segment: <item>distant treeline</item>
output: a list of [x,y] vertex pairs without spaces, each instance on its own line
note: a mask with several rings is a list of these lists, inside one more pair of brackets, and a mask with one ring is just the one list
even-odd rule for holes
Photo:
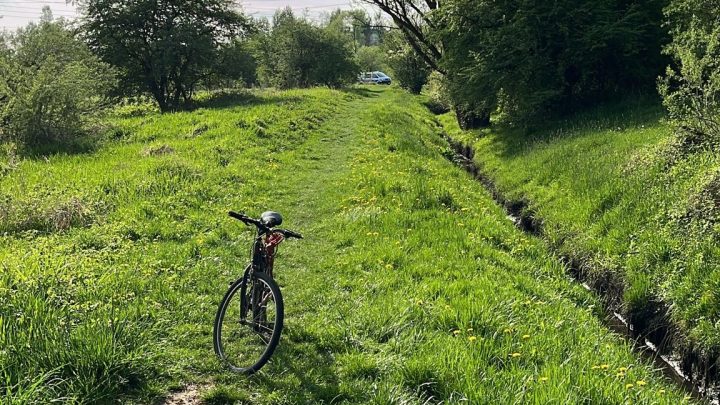
[[335,11],[316,24],[295,15],[289,8],[278,10],[271,21],[248,18],[233,0],[139,0],[130,2],[115,0],[84,0],[77,2],[81,16],[76,22],[53,18],[50,8],[46,7],[39,22],[0,36],[0,141],[10,141],[19,148],[64,144],[83,139],[95,128],[99,114],[107,107],[123,99],[149,96],[163,113],[191,107],[196,91],[233,87],[270,86],[281,88],[323,86],[338,87],[354,82],[361,70],[375,70],[386,67],[383,44],[387,29],[363,11]]
[[417,94],[424,88],[433,100],[432,107],[442,111],[453,109],[464,128],[487,126],[491,119],[528,127],[550,116],[572,113],[581,108],[633,94],[656,94],[659,88],[672,119],[692,143],[720,137],[719,101],[720,87],[720,0],[560,0],[556,1],[414,0],[362,0],[377,6],[393,21],[358,10],[333,12],[320,23],[312,23],[286,9],[277,11],[272,21],[250,19],[230,0],[84,0],[77,2],[82,17],[75,23],[54,19],[47,7],[41,21],[0,38],[0,138],[24,145],[56,143],[74,139],[92,125],[99,112],[121,98],[149,95],[163,113],[192,106],[196,91],[241,86],[306,87],[320,85],[338,87],[353,82],[360,71],[387,70],[400,85]]

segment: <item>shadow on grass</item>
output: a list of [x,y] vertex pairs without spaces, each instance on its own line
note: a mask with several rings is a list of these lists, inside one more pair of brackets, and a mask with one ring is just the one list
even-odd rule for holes
[[59,155],[81,155],[94,153],[100,148],[103,136],[84,136],[80,139],[69,141],[57,141],[37,142],[23,146],[17,151],[17,155],[27,159],[36,160],[46,160],[51,157]]
[[300,102],[304,98],[295,96],[289,97],[287,96],[283,97],[279,96],[267,95],[260,97],[246,90],[240,90],[229,92],[217,92],[201,98],[193,102],[191,106],[184,111],[191,111],[202,108],[211,109],[220,109],[233,108],[239,106],[255,106],[262,105]]
[[501,135],[494,137],[493,142],[502,157],[511,158],[521,155],[538,143],[549,143],[563,139],[576,139],[591,136],[597,136],[597,132],[610,131],[621,131],[629,129],[655,125],[664,117],[664,111],[657,98],[649,97],[637,97],[619,101],[606,103],[595,107],[587,108],[568,116],[551,119],[537,123],[526,128],[514,128],[501,124],[494,127],[492,132],[497,132]]
[[340,388],[339,377],[336,373],[335,360],[331,352],[325,348],[321,348],[311,343],[312,349],[308,351],[308,342],[299,342],[286,339],[278,348],[271,361],[276,365],[272,368],[281,373],[282,379],[272,378],[276,373],[269,374],[262,373],[256,377],[258,382],[265,386],[269,392],[284,392],[290,395],[289,400],[293,403],[325,403],[341,401],[346,398]]
[[359,96],[365,98],[374,98],[379,97],[383,90],[379,88],[372,88],[366,87],[356,86],[354,87],[349,87],[340,89],[341,92],[352,95]]

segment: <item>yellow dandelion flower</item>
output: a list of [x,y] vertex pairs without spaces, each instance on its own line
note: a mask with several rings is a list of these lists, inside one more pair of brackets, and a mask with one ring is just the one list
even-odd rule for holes
[[507,328],[502,332],[506,333],[510,333],[513,331],[509,328]]
[[471,342],[475,341],[477,338],[474,336],[470,336],[469,335],[468,340]]
[[636,385],[640,386],[641,387],[646,385],[646,382],[643,380],[638,380],[637,382],[636,380]]
[[452,332],[452,333],[457,336],[458,335],[462,332],[461,331],[457,329]]
[[530,335],[526,334],[521,337],[524,339],[529,339],[530,337]]
[[608,364],[604,364],[600,366],[601,368],[601,369],[605,370],[609,369],[609,365]]
[[391,264],[387,264],[386,263],[385,268],[389,270],[393,269],[393,265]]
[[548,381],[548,377],[540,377],[539,380],[541,382],[543,382]]
[[515,352],[511,354],[511,357],[516,358],[521,356],[521,354],[517,352]]
[[618,371],[622,373],[628,370],[627,369],[626,367],[621,367],[617,369],[619,370]]
[[664,395],[666,391],[663,389],[661,389],[657,392],[662,395],[663,393]]
[[593,370],[596,370],[602,368],[598,365],[594,365],[590,368]]
[[627,389],[633,388],[634,386],[634,384],[628,383],[630,384],[626,384],[625,387]]

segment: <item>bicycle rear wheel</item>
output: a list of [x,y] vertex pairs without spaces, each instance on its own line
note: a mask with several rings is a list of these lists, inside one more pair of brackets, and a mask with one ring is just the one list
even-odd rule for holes
[[274,280],[267,273],[253,272],[231,285],[218,309],[214,327],[214,345],[216,354],[231,370],[238,373],[251,374],[256,372],[268,362],[278,344],[284,320],[284,309],[282,297],[279,288]]

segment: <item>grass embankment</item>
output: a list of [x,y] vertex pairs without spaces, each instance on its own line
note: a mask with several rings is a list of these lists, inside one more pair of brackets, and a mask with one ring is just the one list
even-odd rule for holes
[[[442,156],[446,149],[431,115],[412,96],[394,89],[374,89],[345,93],[323,90],[258,94],[244,104],[210,108],[187,113],[116,118],[126,136],[91,154],[26,161],[0,181],[3,194],[0,299],[0,366],[6,403],[64,397],[85,402],[107,400],[123,394],[144,401],[190,381],[207,387],[206,400],[263,403],[412,403],[432,401],[483,403],[682,403],[684,395],[633,353],[628,344],[602,326],[597,298],[566,278],[563,267],[548,252],[543,242],[518,231],[481,187]],[[305,233],[306,240],[283,244],[275,268],[286,301],[286,327],[277,353],[261,373],[249,379],[224,372],[212,354],[211,332],[214,313],[228,282],[240,274],[251,234],[224,215],[230,207],[256,214],[269,207],[284,213],[287,227]]]
[[507,200],[527,202],[531,213],[542,220],[544,235],[560,253],[577,260],[586,276],[600,284],[613,280],[619,284],[621,301],[625,312],[636,325],[653,329],[664,323],[672,325],[675,350],[689,349],[712,364],[720,350],[720,212],[719,155],[711,150],[698,149],[679,144],[668,125],[662,122],[662,109],[652,105],[627,103],[593,111],[567,121],[550,123],[545,128],[529,133],[499,128],[483,131],[461,132],[449,114],[440,118],[451,136],[475,148],[475,159]]

